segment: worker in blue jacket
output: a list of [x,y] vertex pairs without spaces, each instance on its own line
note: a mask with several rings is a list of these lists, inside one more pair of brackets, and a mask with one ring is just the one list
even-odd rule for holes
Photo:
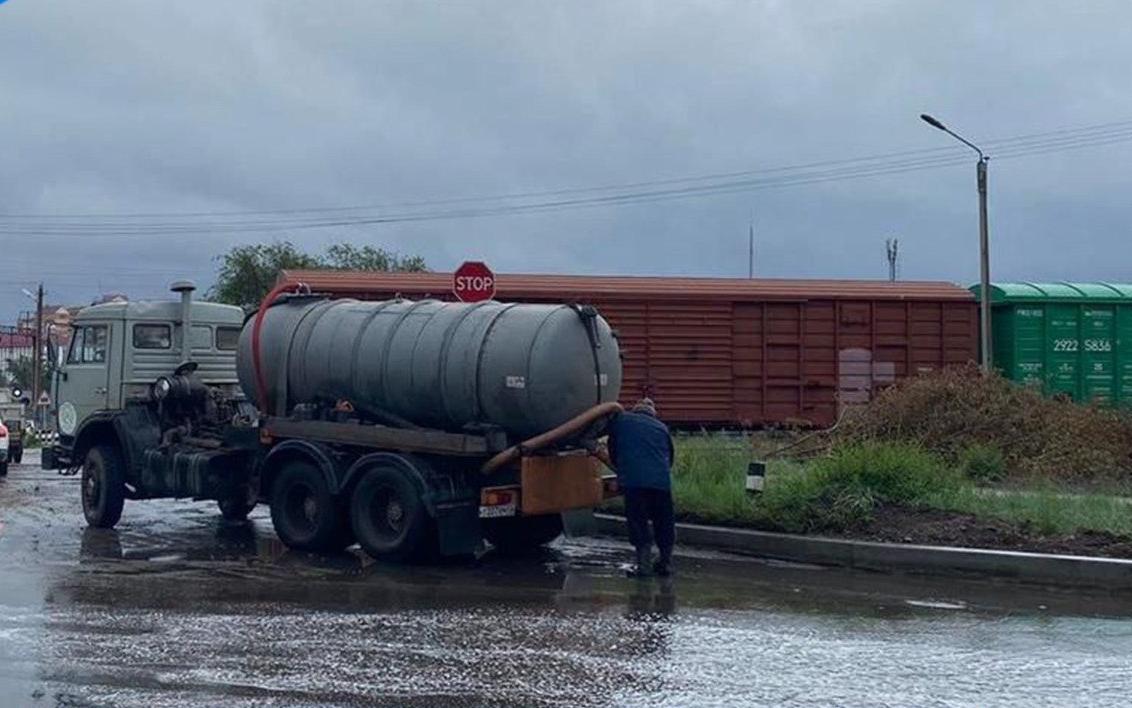
[[[623,491],[630,540],[636,551],[636,565],[629,575],[640,577],[655,574],[667,577],[672,571],[672,555],[675,538],[675,525],[671,485],[671,470],[674,460],[674,448],[671,435],[666,425],[658,419],[655,405],[651,399],[645,398],[635,405],[631,411],[619,414],[609,425],[608,454],[616,472],[619,485]],[[659,552],[659,559],[652,564],[652,545],[654,538]]]

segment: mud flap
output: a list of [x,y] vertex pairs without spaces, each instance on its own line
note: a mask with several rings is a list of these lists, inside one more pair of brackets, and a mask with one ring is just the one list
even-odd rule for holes
[[478,499],[465,500],[436,504],[435,515],[437,525],[439,553],[444,556],[457,556],[472,555],[477,549],[481,540]]

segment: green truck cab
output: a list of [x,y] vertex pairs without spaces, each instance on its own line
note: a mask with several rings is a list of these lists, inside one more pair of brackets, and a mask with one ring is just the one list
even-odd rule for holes
[[[218,431],[232,429],[232,422],[242,416],[254,440],[254,407],[243,399],[236,373],[236,347],[245,315],[240,307],[191,300],[192,283],[182,282],[173,286],[183,297],[182,301],[114,302],[85,307],[75,318],[71,342],[58,368],[53,388],[58,442],[42,452],[42,468],[82,474],[84,512],[89,524],[108,527],[117,523],[125,499],[180,497],[218,500],[226,517],[241,518],[254,506],[254,495],[249,491],[245,452],[225,446]],[[163,399],[172,385],[187,389],[185,397]]]

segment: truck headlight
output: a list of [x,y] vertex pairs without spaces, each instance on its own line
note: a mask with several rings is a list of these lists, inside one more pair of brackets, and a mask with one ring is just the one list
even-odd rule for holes
[[173,386],[171,381],[166,377],[163,376],[158,378],[152,386],[152,395],[155,401],[160,401],[167,397],[172,390]]

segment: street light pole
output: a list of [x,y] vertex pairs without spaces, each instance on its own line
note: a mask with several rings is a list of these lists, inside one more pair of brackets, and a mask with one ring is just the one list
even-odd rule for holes
[[980,272],[980,365],[984,374],[989,374],[992,370],[992,327],[990,277],[988,216],[987,197],[987,166],[989,159],[979,147],[946,127],[942,122],[927,114],[921,114],[921,119],[930,125],[950,135],[974,150],[978,153],[977,172],[977,185],[979,200]]

